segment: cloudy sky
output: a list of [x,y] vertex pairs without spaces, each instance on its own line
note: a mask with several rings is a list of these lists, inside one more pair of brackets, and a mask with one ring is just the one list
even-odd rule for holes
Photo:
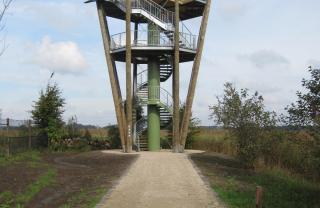
[[[7,15],[5,21],[7,26],[5,32],[6,42],[8,47],[4,55],[0,57],[0,108],[3,112],[3,117],[18,119],[28,118],[33,101],[37,99],[40,89],[44,87],[48,81],[51,72],[55,71],[54,81],[62,88],[67,104],[65,119],[73,115],[77,115],[79,122],[86,124],[104,125],[115,122],[115,115],[96,11],[95,4],[85,4],[77,0],[15,0]],[[227,80],[233,83],[239,88],[247,88],[253,91],[257,90],[264,96],[267,108],[281,113],[286,105],[295,100],[295,92],[301,89],[300,84],[301,79],[308,76],[307,69],[309,65],[320,68],[320,0],[213,0],[207,35],[193,110],[193,114],[201,120],[203,125],[210,125],[208,106],[216,103],[216,96],[222,95],[223,85]],[[181,71],[181,101],[185,100],[191,69],[191,64],[183,64]],[[125,31],[125,25],[118,20],[110,19],[111,34]],[[199,18],[185,23],[192,31],[196,32]],[[121,63],[119,69],[120,78],[124,80],[124,69]],[[166,83],[165,87],[169,88],[171,83]]]

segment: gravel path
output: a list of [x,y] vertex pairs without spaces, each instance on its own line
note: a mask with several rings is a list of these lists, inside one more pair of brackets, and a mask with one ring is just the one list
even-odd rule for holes
[[129,170],[127,174],[122,178],[109,195],[105,197],[97,207],[106,208],[164,208],[205,208],[210,207],[217,208],[224,207],[220,202],[212,191],[204,182],[194,166],[188,158],[188,154],[174,154],[170,152],[141,152],[139,157]]

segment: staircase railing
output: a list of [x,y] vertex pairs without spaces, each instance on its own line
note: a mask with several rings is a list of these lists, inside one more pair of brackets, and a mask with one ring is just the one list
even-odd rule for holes
[[133,0],[132,3],[132,8],[142,9],[151,14],[156,18],[161,21],[167,23],[173,24],[174,20],[174,13],[168,10],[156,3],[152,1],[148,0]]
[[147,69],[137,74],[137,86],[138,90],[142,85],[144,85],[148,83],[148,71]]
[[139,152],[140,150],[140,138],[143,133],[147,128],[147,117],[145,116],[143,117],[139,120],[136,123],[136,143],[138,147]]
[[[162,22],[172,24],[174,23],[174,12],[172,12],[166,9],[153,1],[149,0],[132,0],[131,3],[132,1],[131,5],[132,9],[141,9],[147,12],[148,14]],[[124,12],[126,7],[126,3],[125,0],[113,0]]]
[[136,127],[137,133],[138,135],[144,131],[146,129],[147,125],[147,118],[148,117],[144,116],[136,122]]
[[149,91],[148,92],[149,98],[148,96],[149,100],[157,102],[158,101],[162,104],[171,112],[172,112],[173,104],[173,100],[172,96],[168,91],[163,88],[162,88],[159,86],[148,87]]

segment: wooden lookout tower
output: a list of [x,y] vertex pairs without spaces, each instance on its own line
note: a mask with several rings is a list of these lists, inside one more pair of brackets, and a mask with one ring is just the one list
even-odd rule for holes
[[[133,147],[142,150],[156,151],[160,150],[160,129],[172,126],[173,139],[172,144],[174,152],[182,152],[185,146],[192,106],[202,53],[210,8],[211,0],[90,0],[85,3],[96,2],[111,86],[123,151],[131,152]],[[180,114],[179,77],[179,63],[193,62],[192,71],[184,112]],[[126,62],[126,103],[122,98],[119,82],[116,62]],[[110,34],[108,25],[107,17],[112,17],[125,21],[126,28],[123,33]],[[183,21],[197,17],[202,17],[199,35],[192,34]],[[138,104],[146,107],[147,111],[147,116],[137,119],[136,113]],[[172,95],[161,86],[172,76]],[[138,72],[139,65],[145,65],[148,69]],[[147,29],[140,29],[147,24]]]

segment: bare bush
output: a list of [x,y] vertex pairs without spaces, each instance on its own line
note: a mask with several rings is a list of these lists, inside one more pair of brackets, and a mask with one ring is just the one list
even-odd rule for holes
[[4,35],[3,34],[5,27],[4,19],[5,15],[8,10],[10,6],[13,1],[14,0],[2,0],[2,6],[0,8],[0,32],[1,36],[0,43],[2,46],[0,46],[0,56],[3,55],[4,52],[6,48],[6,44]]

